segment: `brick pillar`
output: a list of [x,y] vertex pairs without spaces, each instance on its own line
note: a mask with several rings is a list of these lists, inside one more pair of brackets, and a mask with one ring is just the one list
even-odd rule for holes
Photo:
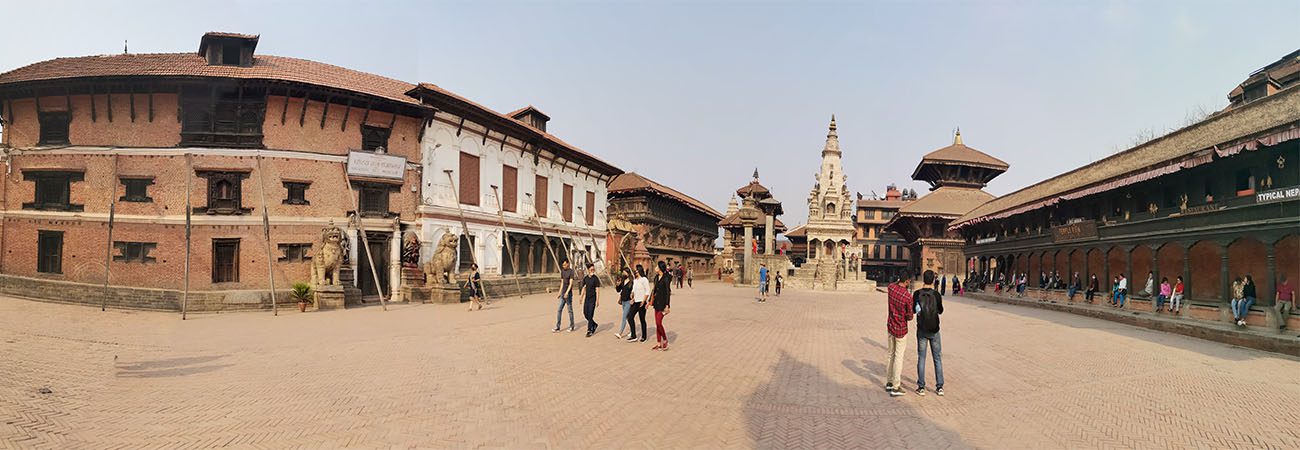
[[1133,291],[1135,291],[1134,286],[1134,281],[1132,277],[1132,252],[1136,247],[1125,249],[1125,267],[1124,272],[1120,275],[1127,279],[1127,292],[1126,297],[1131,299]]
[[1228,248],[1226,244],[1220,243],[1221,257],[1221,297],[1219,300],[1220,303],[1225,303],[1230,302],[1231,296],[1231,280],[1229,279],[1228,252]]
[[1190,297],[1192,283],[1190,267],[1190,251],[1191,245],[1182,245],[1183,249],[1183,268],[1182,273],[1184,284],[1184,302],[1185,304]]
[[1257,292],[1257,305],[1275,306],[1276,267],[1275,266],[1275,251],[1274,244],[1269,244],[1266,249],[1266,276],[1264,280],[1265,284],[1261,285]]
[[1153,287],[1153,291],[1150,295],[1154,298],[1159,293],[1161,276],[1158,263],[1158,248],[1152,247],[1151,265],[1150,266],[1156,284]]

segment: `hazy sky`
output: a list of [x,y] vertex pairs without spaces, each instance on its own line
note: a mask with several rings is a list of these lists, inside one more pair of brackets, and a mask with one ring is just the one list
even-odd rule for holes
[[1012,168],[989,185],[990,193],[1004,194],[1126,148],[1141,129],[1168,130],[1197,108],[1216,110],[1226,105],[1225,95],[1251,72],[1300,47],[1300,9],[1293,0],[1236,2],[1078,1],[750,3],[746,2],[378,2],[279,1],[169,2],[0,2],[5,38],[0,40],[0,72],[49,58],[121,52],[126,39],[132,52],[195,52],[201,33],[214,30],[261,34],[258,53],[307,58],[413,82],[432,82],[502,112],[531,103],[552,116],[549,131],[622,168],[656,179],[723,210],[731,192],[748,181],[754,167],[785,207],[787,225],[802,224],[830,114],[836,113],[850,191],[881,193],[889,182],[926,191],[908,178],[921,155],[950,143],[953,127],[961,126],[965,143],[1010,163]]

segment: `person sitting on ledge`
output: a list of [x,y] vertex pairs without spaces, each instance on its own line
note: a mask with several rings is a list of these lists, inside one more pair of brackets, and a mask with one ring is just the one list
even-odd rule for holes
[[[1172,294],[1172,288],[1167,277],[1161,279],[1161,283],[1155,304],[1155,312],[1160,312],[1164,307],[1165,302],[1169,299]],[[1169,311],[1172,312],[1172,306]]]
[[1295,294],[1294,289],[1288,282],[1286,275],[1280,275],[1280,280],[1277,284],[1275,298],[1275,307],[1279,320],[1279,330],[1286,330],[1289,316],[1294,312],[1294,298]]

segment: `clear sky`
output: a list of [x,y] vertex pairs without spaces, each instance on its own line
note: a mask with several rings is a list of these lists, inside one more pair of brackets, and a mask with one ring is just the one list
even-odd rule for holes
[[261,34],[258,53],[307,58],[413,82],[432,82],[502,112],[532,103],[552,117],[548,130],[625,170],[638,172],[724,210],[730,193],[747,182],[754,168],[785,207],[787,225],[802,224],[831,113],[837,116],[849,189],[870,195],[892,182],[924,193],[926,186],[908,179],[921,155],[951,143],[952,130],[960,125],[965,143],[1011,163],[1010,170],[990,184],[989,191],[1001,195],[1129,147],[1140,130],[1168,131],[1196,109],[1222,109],[1226,94],[1251,72],[1300,47],[1300,7],[1294,0],[1234,2],[1183,1],[797,2],[387,2],[277,1],[171,2],[41,2],[0,0],[5,35],[0,41],[0,72],[52,57],[119,53],[128,39],[131,53],[195,51],[203,31]]

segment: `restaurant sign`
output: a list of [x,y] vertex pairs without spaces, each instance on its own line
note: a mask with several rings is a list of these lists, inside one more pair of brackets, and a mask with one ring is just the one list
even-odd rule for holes
[[404,179],[406,163],[406,159],[403,157],[361,152],[349,152],[347,164],[347,172],[349,176],[355,176],[398,179]]
[[1063,242],[1097,238],[1097,226],[1095,221],[1084,221],[1075,223],[1053,227],[1052,230],[1053,242]]
[[1300,199],[1300,186],[1289,187],[1277,189],[1256,193],[1256,203],[1267,203],[1287,201]]
[[990,236],[988,237],[980,238],[976,239],[975,243],[978,244],[987,244],[992,243],[997,241],[997,236]]

